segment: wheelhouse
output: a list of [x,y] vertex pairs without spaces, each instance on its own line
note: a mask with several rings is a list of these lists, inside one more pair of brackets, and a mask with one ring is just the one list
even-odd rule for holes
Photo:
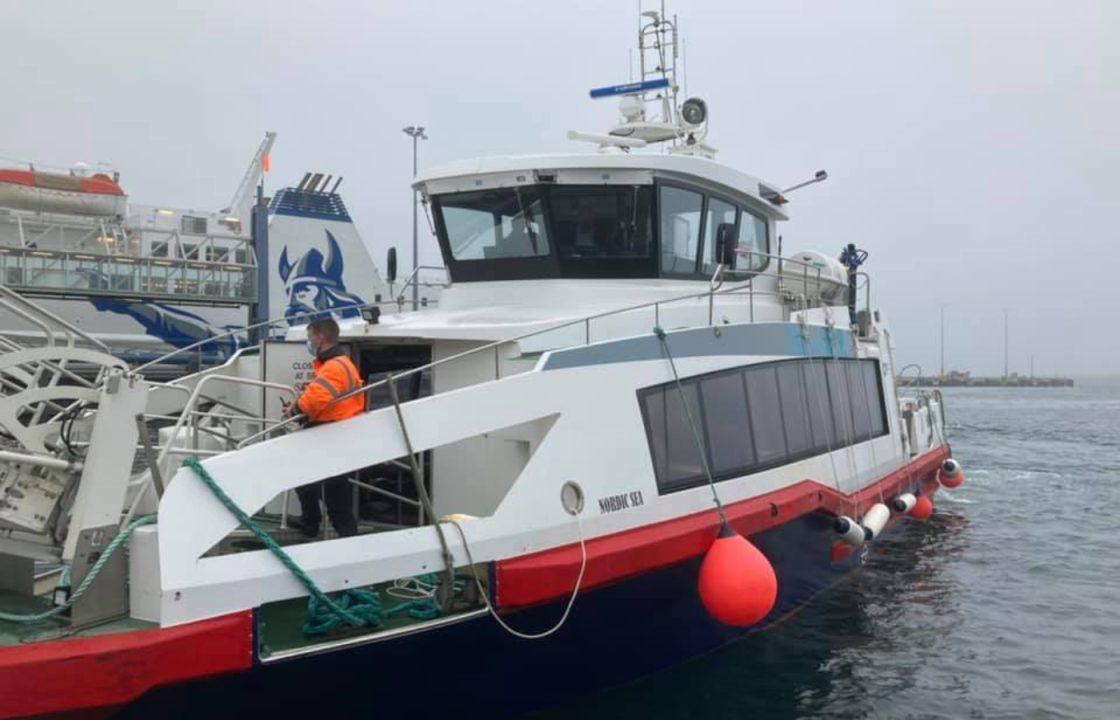
[[667,172],[657,167],[630,168],[638,158],[626,156],[593,156],[585,167],[546,169],[527,166],[521,170],[463,173],[452,171],[438,172],[418,183],[431,207],[431,218],[445,264],[453,282],[570,278],[665,278],[707,281],[721,261],[727,270],[744,276],[765,269],[776,222],[785,218],[778,205],[764,197],[777,197],[777,192],[746,176],[732,178],[727,185],[711,180],[711,163],[693,158],[668,157],[655,159],[675,170]]

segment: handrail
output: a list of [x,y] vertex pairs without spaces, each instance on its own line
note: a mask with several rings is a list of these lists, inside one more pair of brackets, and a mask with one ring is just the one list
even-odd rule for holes
[[[165,361],[181,353],[185,353],[221,339],[243,334],[249,331],[283,322],[290,322],[291,319],[286,316],[282,315],[257,323],[215,335],[169,352],[135,368],[133,372],[140,372],[152,366]],[[380,301],[382,302],[359,303],[331,308],[327,310],[318,310],[293,316],[297,319],[312,319],[327,312],[332,312],[351,309],[361,309],[398,304],[395,301]]]
[[[109,354],[110,350],[107,345],[54,313],[31,301],[4,285],[0,283],[0,292],[9,302],[13,302],[45,317],[54,322],[70,335],[79,337],[105,352]],[[47,343],[53,344],[50,338]],[[53,338],[53,333],[49,333],[50,337]]]
[[864,279],[865,299],[865,306],[869,313],[871,308],[871,279],[869,274],[864,271],[858,271],[856,274],[857,278],[861,277]]
[[[753,313],[753,297],[755,293],[780,297],[781,293],[755,290],[753,286],[755,278],[766,273],[756,273],[749,278],[725,289],[714,289],[710,282],[707,291],[641,303],[614,309],[563,322],[516,336],[490,342],[398,373],[393,376],[394,380],[413,375],[473,355],[493,350],[496,358],[496,372],[498,368],[497,351],[500,346],[510,343],[514,343],[551,332],[583,324],[585,328],[585,344],[590,344],[590,321],[606,317],[653,307],[656,315],[661,305],[717,295],[731,295],[749,291],[751,296]],[[237,449],[303,418],[298,414],[271,427],[249,436],[238,443]],[[348,398],[388,384],[389,378],[383,378],[340,395],[328,404],[332,405]],[[816,272],[819,283],[821,270],[809,263],[786,257],[786,261],[801,265]],[[711,281],[722,272],[718,268]],[[712,317],[710,312],[708,325],[712,325]],[[770,257],[776,257],[766,253],[756,253]]]
[[[399,292],[396,296],[396,304],[402,308],[405,303],[405,292],[410,285],[423,286],[427,287],[436,286],[443,288],[451,287],[452,283],[449,269],[443,266],[417,265],[404,280]],[[445,283],[419,283],[419,273],[423,270],[440,270],[444,272],[447,279]]]
[[283,384],[249,378],[245,378],[215,374],[204,377],[197,383],[171,431],[168,442],[162,447],[157,459],[157,464],[162,464],[170,451],[171,445],[178,436],[187,418],[193,416],[194,408],[201,394],[201,390],[209,381],[223,382],[275,389],[295,397],[295,392],[293,388]]

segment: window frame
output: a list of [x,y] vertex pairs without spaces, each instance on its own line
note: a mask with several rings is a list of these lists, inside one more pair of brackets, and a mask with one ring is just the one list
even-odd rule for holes
[[707,224],[711,200],[716,200],[731,206],[735,212],[735,231],[737,239],[741,226],[741,218],[744,211],[741,203],[721,194],[712,192],[704,192],[704,210],[699,245],[697,268],[697,273],[701,278],[710,280],[710,276],[704,268],[706,254]]
[[736,224],[738,236],[742,231],[744,213],[756,219],[761,220],[765,234],[764,263],[757,269],[746,268],[742,269],[733,268],[729,270],[738,278],[745,278],[764,273],[768,268],[771,262],[771,236],[770,219],[764,214],[748,207],[745,203],[737,202],[736,205],[739,211]]
[[[707,198],[708,194],[706,190],[699,186],[677,181],[655,178],[654,187],[654,221],[657,251],[657,277],[661,278],[694,280],[703,279],[700,269],[708,203]],[[662,219],[661,214],[661,190],[666,187],[681,190],[699,195],[701,199],[701,206],[699,216],[699,225],[697,233],[697,247],[693,262],[693,269],[691,273],[666,272],[662,267],[662,250],[663,244],[661,236]]]

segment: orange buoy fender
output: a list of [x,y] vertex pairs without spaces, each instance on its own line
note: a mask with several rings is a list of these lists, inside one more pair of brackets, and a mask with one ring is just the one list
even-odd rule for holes
[[777,594],[777,579],[773,567],[763,553],[746,539],[724,524],[705,556],[699,572],[698,587],[702,602],[707,612],[717,621],[735,627],[746,627],[761,621],[774,607]]
[[906,513],[911,517],[920,521],[924,521],[929,519],[933,512],[934,508],[932,501],[928,496],[922,495],[917,498],[912,508]]
[[940,483],[947,488],[953,489],[962,485],[965,479],[961,466],[956,460],[948,457],[942,464],[939,470],[938,475]]

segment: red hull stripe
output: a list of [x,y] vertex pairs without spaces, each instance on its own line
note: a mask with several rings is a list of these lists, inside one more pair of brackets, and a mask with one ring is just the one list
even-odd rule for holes
[[238,613],[173,628],[134,631],[0,648],[0,718],[24,717],[119,706],[138,698],[147,691],[158,686],[245,670],[252,666],[252,611]]
[[[837,515],[858,515],[857,509],[865,509],[882,498],[889,499],[921,479],[928,492],[937,488],[931,477],[943,459],[950,455],[945,446],[930,451],[856,494],[846,495],[811,479],[767,494],[724,506],[731,527],[745,536],[757,534],[818,510]],[[636,528],[586,541],[588,560],[582,588],[590,589],[697,557],[705,553],[715,537],[719,522],[714,510]],[[496,562],[496,599],[499,608],[508,609],[532,605],[565,597],[571,593],[580,565],[580,549],[578,543]]]

